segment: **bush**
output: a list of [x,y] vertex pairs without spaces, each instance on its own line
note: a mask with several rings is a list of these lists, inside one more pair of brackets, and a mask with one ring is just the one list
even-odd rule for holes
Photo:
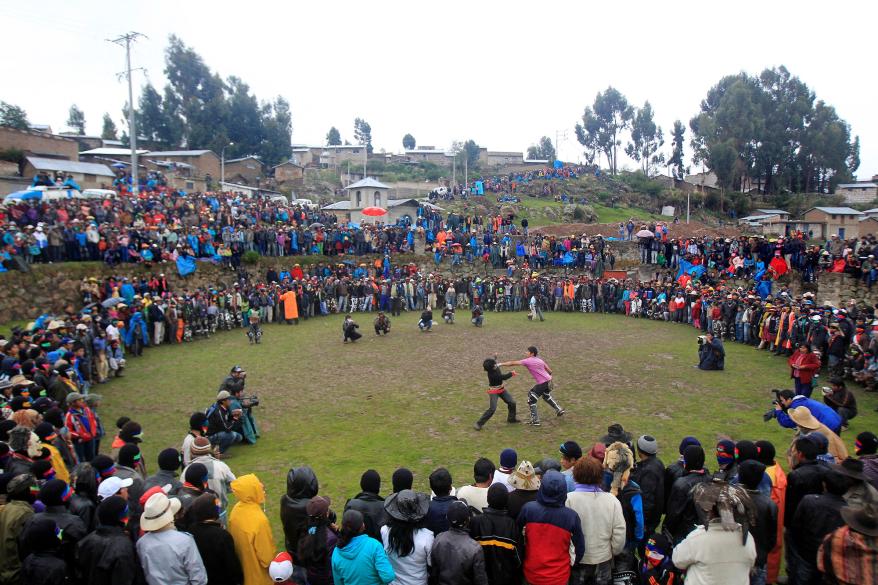
[[245,252],[242,256],[242,263],[249,265],[254,265],[258,263],[260,256],[258,252],[254,250],[250,250]]
[[12,162],[20,164],[24,161],[24,153],[22,150],[15,148],[7,148],[9,149],[0,150],[0,160],[5,161]]

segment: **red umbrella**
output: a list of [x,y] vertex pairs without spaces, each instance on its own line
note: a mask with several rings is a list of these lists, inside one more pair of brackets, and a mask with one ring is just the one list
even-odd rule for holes
[[364,208],[361,212],[362,215],[371,216],[376,216],[374,217],[386,215],[388,211],[382,208],[372,206],[374,207],[368,207]]

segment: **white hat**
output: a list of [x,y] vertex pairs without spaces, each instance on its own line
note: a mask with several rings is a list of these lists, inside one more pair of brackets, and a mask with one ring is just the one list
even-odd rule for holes
[[102,481],[98,487],[98,495],[101,500],[106,499],[115,495],[123,488],[130,487],[133,483],[133,479],[129,478],[123,479],[116,476],[112,476]]
[[292,558],[286,551],[278,554],[270,564],[269,569],[269,576],[274,582],[281,583],[290,579],[293,572],[293,567]]
[[169,498],[163,491],[152,495],[146,502],[141,518],[140,526],[143,530],[148,532],[158,530],[167,526],[173,522],[175,516],[180,509],[182,504],[178,498]]

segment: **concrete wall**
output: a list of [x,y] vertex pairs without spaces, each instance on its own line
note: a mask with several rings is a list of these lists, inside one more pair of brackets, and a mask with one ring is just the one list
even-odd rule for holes
[[835,194],[843,197],[846,204],[857,203],[868,203],[878,198],[878,187],[862,187],[846,188],[840,187],[836,189]]
[[46,156],[53,158],[61,158],[73,161],[78,161],[79,146],[76,140],[55,135],[38,132],[24,131],[6,127],[0,127],[0,150],[18,149],[30,154]]

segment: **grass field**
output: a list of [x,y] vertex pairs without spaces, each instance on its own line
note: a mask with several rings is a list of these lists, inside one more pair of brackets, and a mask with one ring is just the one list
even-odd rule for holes
[[[660,456],[666,463],[676,459],[676,448],[683,435],[694,434],[710,446],[722,433],[737,439],[771,439],[783,454],[793,433],[761,419],[771,400],[769,389],[788,385],[787,370],[782,360],[743,346],[728,344],[725,372],[702,372],[692,367],[696,360],[696,332],[691,327],[602,315],[548,314],[544,323],[529,323],[523,313],[488,314],[484,328],[475,329],[464,318],[456,325],[437,324],[429,335],[418,331],[414,313],[394,319],[391,335],[376,339],[371,328],[371,316],[356,314],[364,338],[354,345],[341,344],[341,316],[313,319],[297,326],[267,325],[261,346],[249,346],[243,331],[228,332],[186,345],[151,348],[140,358],[130,359],[126,376],[95,390],[105,395],[101,413],[109,433],[117,416],[126,415],[142,423],[145,430],[144,454],[151,473],[156,470],[156,455],[162,448],[181,445],[191,412],[211,405],[219,384],[232,365],[239,364],[248,371],[247,393],[257,393],[262,401],[256,412],[263,436],[256,446],[234,447],[228,462],[237,474],[256,472],[268,490],[267,511],[277,537],[282,537],[277,505],[285,489],[285,477],[290,465],[310,464],[319,476],[321,493],[331,496],[337,511],[359,490],[359,475],[369,467],[380,471],[385,492],[389,491],[391,473],[400,465],[415,472],[415,489],[428,491],[427,475],[439,465],[450,468],[456,487],[471,482],[472,462],[481,455],[496,461],[503,447],[516,447],[522,460],[556,456],[560,442],[571,438],[587,449],[616,421],[636,435],[647,432],[659,438]],[[481,433],[471,427],[486,406],[486,377],[480,366],[484,358],[497,354],[500,359],[520,359],[530,344],[536,345],[555,372],[555,397],[570,413],[559,419],[542,403],[543,427],[506,424],[503,404]],[[844,437],[850,448],[858,431],[878,428],[875,397],[858,392],[861,413]],[[522,419],[526,414],[525,393],[533,383],[522,368],[508,386],[518,402]]]

